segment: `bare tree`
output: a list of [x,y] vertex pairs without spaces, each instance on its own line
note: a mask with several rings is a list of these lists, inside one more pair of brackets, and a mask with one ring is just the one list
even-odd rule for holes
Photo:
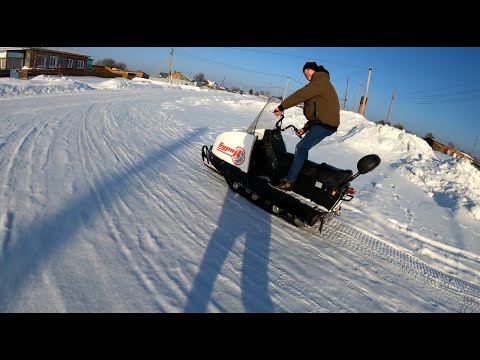
[[126,70],[127,67],[126,64],[119,62],[111,58],[105,58],[97,61],[96,61],[95,65],[103,66],[107,66],[112,68],[123,69],[121,70]]
[[204,73],[199,73],[194,76],[194,81],[195,81],[199,84],[206,84],[208,83],[205,77]]

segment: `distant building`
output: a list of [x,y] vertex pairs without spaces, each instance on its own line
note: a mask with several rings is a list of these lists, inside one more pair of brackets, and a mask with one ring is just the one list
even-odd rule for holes
[[[191,80],[180,72],[174,72],[171,76],[172,79],[177,79],[187,81],[191,81]],[[169,78],[169,75],[167,75],[167,78]]]
[[12,47],[8,48],[0,48],[0,71],[3,71],[3,76],[9,76],[4,73],[11,70],[18,70],[21,74],[20,78],[26,78],[27,75],[37,75],[44,74],[55,75],[60,73],[71,75],[85,75],[91,60],[87,54],[80,53],[70,48],[26,47]]
[[29,47],[31,48],[22,47],[0,48],[0,69],[3,70],[16,69],[20,70],[23,66],[33,69],[49,69],[56,70],[59,66],[64,69],[71,69],[81,71],[88,69],[86,65],[89,58],[88,55],[74,51],[73,49],[63,48]]
[[17,70],[21,69],[24,65],[25,53],[24,48],[0,48],[0,70],[8,70],[17,69]]
[[136,77],[140,78],[144,78],[148,79],[149,75],[143,72],[139,71],[124,70],[110,67],[108,66],[92,65],[92,70],[91,74],[94,76],[109,78],[114,77],[120,77],[130,79],[132,79]]
[[455,158],[466,158],[471,161],[473,162],[473,157],[463,152],[453,148],[449,147],[449,146],[442,143],[433,139],[434,138],[424,138],[424,139],[431,147],[434,151],[437,151],[446,154]]
[[210,88],[215,89],[217,88],[217,84],[213,81],[206,79],[207,83],[208,82],[207,86]]
[[156,76],[150,76],[151,81],[152,80],[159,81],[168,83],[172,83],[178,85],[184,85],[197,86],[197,82],[194,81],[183,75],[182,73],[178,72],[173,73],[171,77],[169,73],[165,73],[161,72]]
[[27,79],[28,76],[47,75],[95,76],[108,78],[121,77],[131,79],[135,77],[148,78],[149,75],[140,71],[135,71],[116,69],[110,67],[93,65],[93,59],[88,55],[77,51],[71,48],[23,47],[0,48],[0,76],[10,76],[10,70],[18,70],[20,74],[20,79]]

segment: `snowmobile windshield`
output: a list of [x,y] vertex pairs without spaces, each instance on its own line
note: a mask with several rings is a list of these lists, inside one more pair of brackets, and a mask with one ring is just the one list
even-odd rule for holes
[[281,99],[277,97],[270,97],[266,104],[254,120],[247,130],[247,133],[254,134],[256,129],[274,129],[276,122],[280,119],[273,112],[276,107],[281,104]]

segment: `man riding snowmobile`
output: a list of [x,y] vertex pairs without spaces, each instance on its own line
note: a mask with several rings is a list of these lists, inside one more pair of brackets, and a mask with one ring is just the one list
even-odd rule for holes
[[223,133],[218,135],[213,145],[202,147],[202,158],[205,165],[222,175],[231,189],[272,213],[292,222],[298,226],[319,226],[319,232],[333,214],[339,215],[341,203],[345,201],[351,201],[356,193],[349,183],[358,176],[370,172],[380,164],[380,157],[375,154],[366,155],[357,162],[357,174],[348,169],[339,169],[325,163],[319,164],[309,160],[305,160],[295,183],[293,191],[284,191],[275,187],[287,174],[294,156],[286,150],[282,132],[289,128],[298,131],[292,124],[282,129],[283,116],[276,117],[273,112],[280,102],[279,98],[271,97],[247,130],[237,130]]

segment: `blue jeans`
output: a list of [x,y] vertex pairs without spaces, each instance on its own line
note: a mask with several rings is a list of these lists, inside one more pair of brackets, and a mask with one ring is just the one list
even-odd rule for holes
[[308,157],[308,153],[310,149],[328,136],[334,133],[334,131],[326,129],[318,125],[314,125],[305,133],[303,137],[296,146],[294,158],[289,170],[288,174],[285,179],[291,182],[295,182],[304,162]]

